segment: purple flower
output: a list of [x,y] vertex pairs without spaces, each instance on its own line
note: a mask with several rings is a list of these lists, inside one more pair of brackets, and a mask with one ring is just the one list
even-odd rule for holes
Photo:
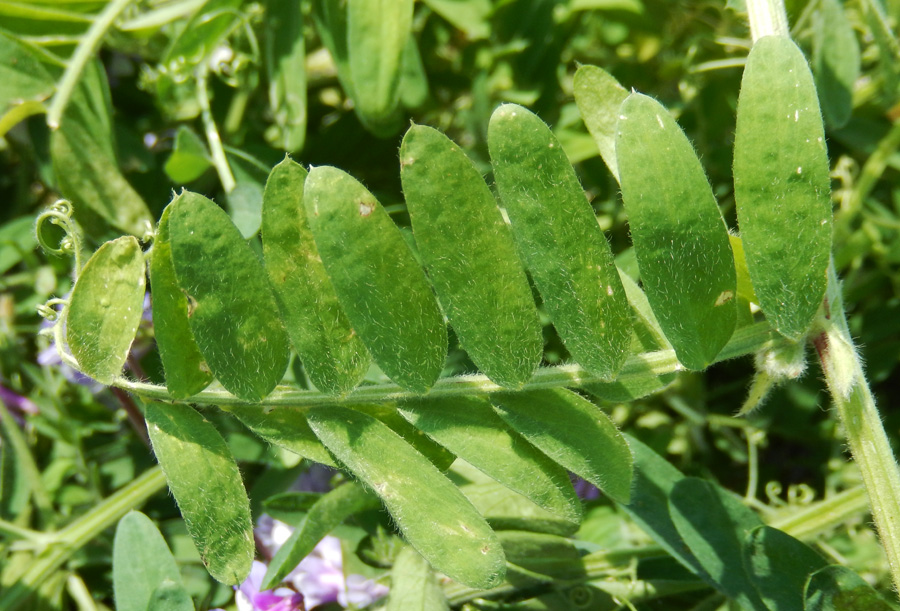
[[235,587],[236,591],[235,600],[238,611],[304,611],[304,596],[290,588],[282,587],[271,590],[260,591],[260,587],[266,572],[266,565],[258,561],[254,561],[249,576],[239,587]]
[[570,477],[577,496],[582,500],[586,501],[595,499],[600,497],[600,491],[595,485],[572,473],[570,473]]
[[33,415],[37,414],[39,410],[37,406],[29,399],[9,389],[0,384],[0,399],[9,409],[14,415],[20,416],[27,413]]
[[[301,592],[307,609],[313,609],[319,605],[336,602],[345,608],[352,604],[356,607],[363,607],[387,595],[388,591],[387,587],[361,575],[345,575],[343,569],[343,559],[340,540],[331,536],[325,536],[314,549],[285,579],[292,586],[291,591]],[[293,529],[289,526],[264,514],[260,519],[256,532],[256,538],[266,554],[274,555],[292,533]]]

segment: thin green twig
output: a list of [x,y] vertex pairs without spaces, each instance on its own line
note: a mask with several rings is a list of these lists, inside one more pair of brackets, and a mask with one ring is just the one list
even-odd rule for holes
[[56,92],[51,101],[47,114],[47,125],[52,129],[58,128],[65,109],[86,65],[93,56],[102,39],[118,17],[135,0],[112,0],[94,20],[89,29],[76,48],[57,87]]

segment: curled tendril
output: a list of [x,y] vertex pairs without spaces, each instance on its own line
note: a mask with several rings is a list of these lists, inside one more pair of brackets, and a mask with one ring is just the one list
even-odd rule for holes
[[775,507],[780,507],[785,505],[785,502],[780,498],[783,488],[781,484],[775,481],[770,481],[765,486],[765,493],[769,504]]
[[68,304],[68,300],[57,298],[48,300],[45,304],[40,304],[36,308],[40,316],[49,322],[54,323],[60,319],[61,312],[54,307],[60,304],[64,306]]
[[[36,218],[35,230],[36,238],[42,248],[48,253],[59,256],[73,256],[75,260],[75,271],[77,276],[81,269],[81,241],[79,228],[73,217],[74,210],[69,200],[59,199]],[[64,235],[56,246],[47,242],[44,237],[43,226],[46,221],[63,229]]]
[[791,505],[810,505],[815,499],[816,493],[814,489],[805,483],[798,484],[789,486],[787,494],[788,503]]

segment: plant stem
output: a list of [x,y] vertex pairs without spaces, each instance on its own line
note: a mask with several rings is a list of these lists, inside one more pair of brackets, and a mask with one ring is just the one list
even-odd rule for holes
[[209,67],[207,62],[202,62],[197,69],[197,96],[201,109],[201,118],[204,128],[213,163],[219,176],[222,187],[226,194],[230,193],[236,186],[236,182],[227,160],[220,136],[213,117],[211,109],[208,88],[208,79]]
[[140,506],[151,496],[162,489],[167,484],[159,466],[152,468],[93,508],[70,525],[56,533],[47,550],[36,558],[17,582],[0,594],[0,609],[12,611],[33,594],[41,584],[78,550],[132,509]]
[[829,282],[825,305],[813,335],[813,340],[853,458],[859,467],[868,496],[873,518],[888,560],[895,587],[900,588],[900,472],[863,371],[861,361],[853,345],[846,319],[839,284],[832,264],[829,268]]
[[47,125],[52,129],[58,129],[64,111],[83,71],[85,66],[94,54],[103,37],[121,13],[131,4],[134,0],[112,0],[94,20],[89,29],[78,45],[69,61],[50,104],[47,114]]
[[749,19],[752,40],[756,42],[759,38],[766,36],[777,36],[790,37],[790,33],[787,16],[783,0],[746,0],[746,7]]
[[[251,404],[264,408],[304,408],[314,406],[398,401],[422,396],[402,389],[394,383],[358,387],[345,395],[335,396],[319,392],[281,387],[260,402]],[[612,381],[590,373],[578,365],[563,365],[539,368],[521,391],[565,387],[579,387]],[[672,349],[630,356],[617,378],[618,381],[646,379],[683,370]],[[484,375],[467,375],[441,379],[427,392],[427,397],[469,396],[507,390],[491,381]],[[739,328],[717,358],[718,362],[754,353],[772,339],[771,327],[766,321]],[[165,387],[119,378],[114,381],[115,386],[151,400],[176,401]],[[205,390],[190,398],[190,403],[200,405],[233,406],[250,404],[223,390]]]

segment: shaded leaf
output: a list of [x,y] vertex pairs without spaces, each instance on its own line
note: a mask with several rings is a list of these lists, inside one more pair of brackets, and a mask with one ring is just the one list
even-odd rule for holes
[[204,143],[198,135],[185,125],[180,125],[176,133],[175,143],[171,154],[164,165],[164,170],[171,180],[178,184],[187,183],[197,179],[207,170],[212,167],[208,152]]
[[454,454],[511,489],[525,496],[541,507],[575,524],[579,523],[582,515],[581,504],[574,491],[566,471],[517,434],[507,429],[503,421],[495,414],[488,400],[475,397],[455,397],[451,398],[436,398],[425,401],[406,401],[399,405],[399,412],[414,425]]
[[387,604],[387,611],[406,611],[412,609],[423,611],[445,611],[449,609],[447,601],[434,573],[430,566],[420,554],[411,547],[403,547],[397,557],[391,570],[391,589]]
[[826,122],[833,128],[843,127],[849,120],[853,110],[852,97],[854,85],[860,74],[860,49],[853,26],[844,11],[842,4],[837,0],[820,0],[819,9],[813,13],[813,55],[812,66],[819,102]]
[[269,86],[269,103],[275,123],[281,129],[277,145],[287,151],[297,151],[303,148],[306,133],[307,111],[307,92],[302,0],[267,0],[266,18],[265,57]]
[[225,441],[210,423],[190,407],[148,403],[145,410],[149,433],[155,455],[161,466],[193,540],[208,571],[217,580],[228,585],[240,583],[249,574],[254,553],[254,545],[249,503],[238,468]]
[[333,467],[337,466],[330,455],[310,428],[306,418],[306,410],[298,408],[279,408],[268,411],[256,406],[240,405],[224,405],[220,408],[233,415],[255,434],[270,443],[313,461]]
[[617,80],[601,68],[589,65],[582,65],[576,71],[573,84],[575,100],[584,122],[596,143],[602,158],[617,181],[619,180],[618,162],[616,156],[615,132],[619,114],[619,108],[630,93],[619,84]]
[[405,537],[433,567],[455,580],[474,588],[489,588],[498,585],[503,579],[505,566],[502,548],[496,536],[484,520],[453,484],[426,459],[378,420],[359,412],[335,406],[312,409],[309,416],[311,427],[336,458],[367,486],[380,497]]
[[862,578],[849,568],[837,565],[832,565],[819,570],[810,577],[805,589],[805,611],[895,611],[897,606],[886,600]]
[[595,485],[618,501],[628,503],[632,481],[632,455],[627,443],[608,416],[598,407],[575,393],[564,389],[550,389],[516,393],[493,394],[491,398],[497,412],[510,426],[557,463]]
[[767,526],[761,526],[747,533],[745,544],[745,562],[757,591],[770,611],[791,611],[803,608],[805,586],[812,573],[826,566],[826,562],[810,547],[780,530]]

